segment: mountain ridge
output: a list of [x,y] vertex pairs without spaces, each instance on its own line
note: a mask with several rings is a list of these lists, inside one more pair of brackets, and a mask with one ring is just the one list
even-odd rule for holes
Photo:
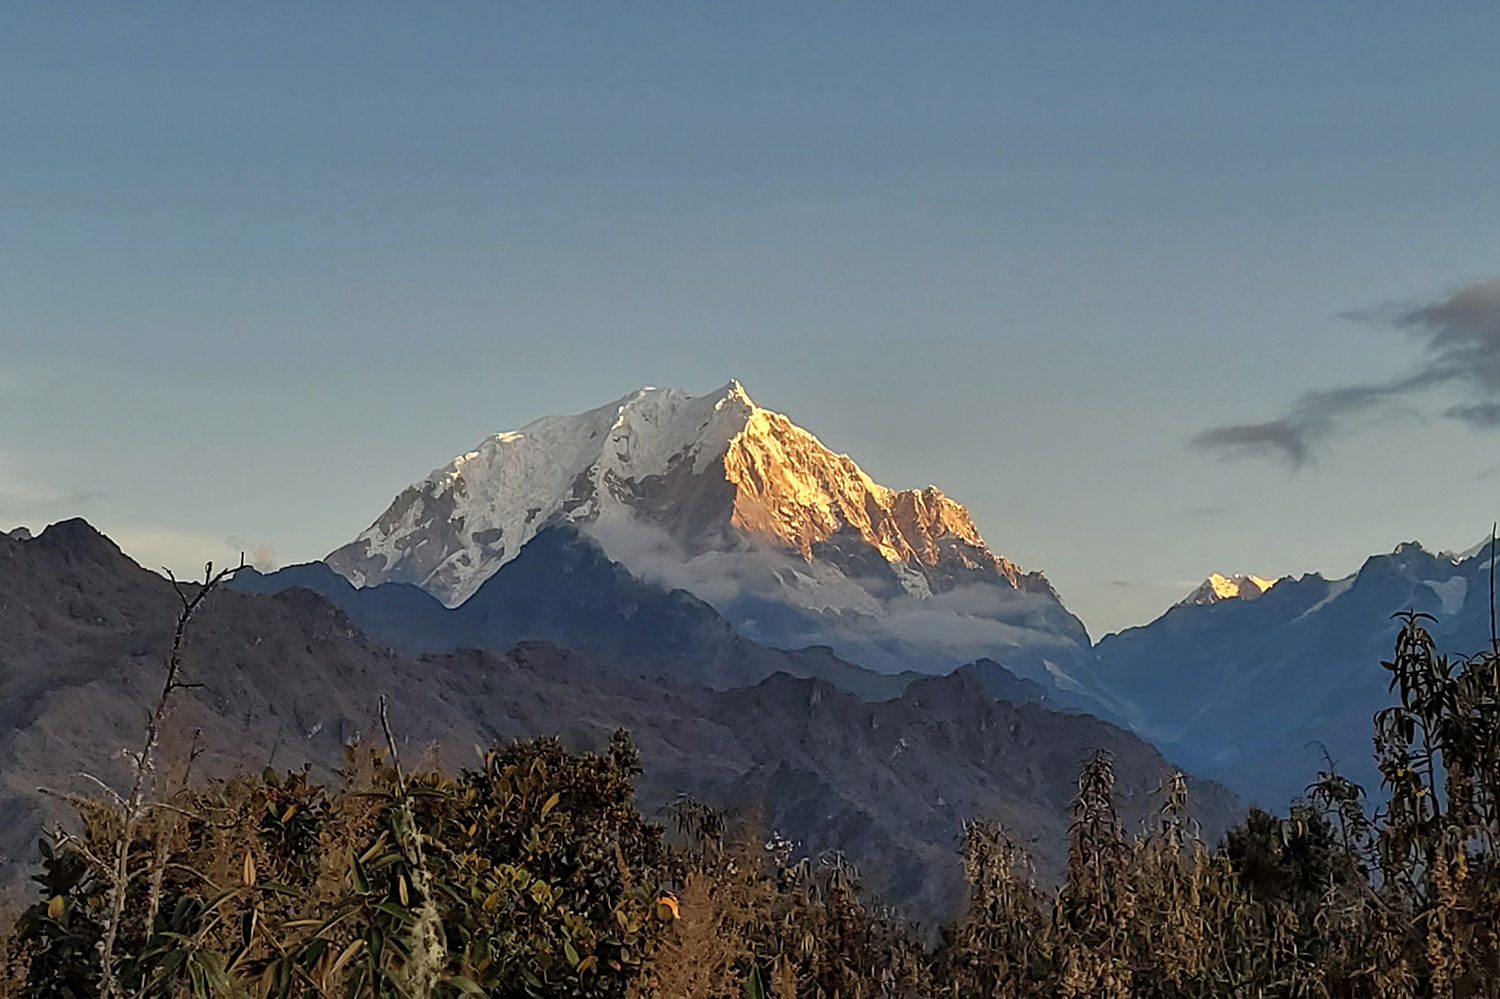
[[1324,750],[1374,796],[1381,784],[1369,752],[1373,714],[1389,703],[1388,674],[1379,664],[1390,657],[1399,622],[1394,615],[1407,610],[1433,615],[1427,626],[1444,649],[1459,654],[1476,652],[1489,646],[1488,553],[1435,553],[1414,542],[1403,542],[1389,552],[1368,557],[1355,574],[1331,580],[1318,573],[1284,577],[1254,600],[1226,599],[1200,605],[1178,603],[1150,623],[1104,637],[1095,647],[1097,694],[1130,727],[1191,770],[1219,779],[1261,804],[1280,809],[1325,765]]
[[1227,599],[1253,600],[1259,598],[1278,581],[1251,574],[1234,574],[1226,575],[1214,572],[1201,584],[1177,603],[1181,605],[1203,605]]
[[[275,595],[221,589],[202,607],[184,646],[188,683],[173,704],[163,779],[181,779],[166,761],[188,752],[188,733],[201,729],[199,778],[311,762],[316,780],[334,780],[347,740],[377,734],[373,699],[386,693],[397,738],[414,761],[429,743],[439,758],[464,763],[476,744],[541,734],[557,735],[576,748],[600,748],[618,726],[633,730],[647,767],[640,790],[648,815],[683,790],[717,805],[761,807],[764,821],[812,852],[838,848],[862,866],[877,894],[928,918],[953,910],[962,876],[954,847],[964,820],[980,815],[1005,820],[1018,834],[1044,844],[1036,860],[1050,877],[1059,873],[1076,768],[1093,748],[1114,751],[1123,816],[1133,823],[1152,813],[1154,790],[1173,768],[1138,737],[1094,718],[992,699],[974,675],[924,679],[892,699],[865,702],[822,681],[774,674],[755,685],[724,691],[644,680],[600,667],[545,643],[523,644],[504,654],[468,650],[412,656],[372,644],[346,615],[316,593],[296,587]],[[90,526],[72,521],[29,541],[0,537],[0,816],[0,880],[18,875],[43,820],[65,817],[66,805],[35,790],[42,785],[68,791],[80,769],[117,784],[125,778],[119,752],[140,736],[140,707],[160,692],[162,660],[181,603],[168,580],[139,567]],[[1213,833],[1237,818],[1239,805],[1225,789],[1194,781],[1200,817]]]
[[449,608],[414,584],[389,583],[358,589],[323,563],[310,563],[265,574],[250,570],[230,584],[240,590],[273,593],[300,586],[321,594],[345,612],[370,638],[410,653],[441,652],[470,647],[501,653],[521,642],[542,641],[566,648],[597,664],[629,674],[723,689],[752,685],[777,672],[800,677],[820,677],[867,700],[898,695],[916,674],[880,674],[841,660],[824,646],[787,650],[768,647],[738,634],[711,606],[685,590],[667,590],[641,579],[607,556],[596,542],[567,523],[545,527],[458,607]]

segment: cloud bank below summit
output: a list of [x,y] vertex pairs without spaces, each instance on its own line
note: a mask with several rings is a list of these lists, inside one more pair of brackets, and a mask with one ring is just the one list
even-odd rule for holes
[[[984,657],[1001,658],[1009,649],[1023,658],[1006,663],[1040,678],[1042,657],[1066,664],[1081,649],[1058,631],[1058,604],[1042,595],[984,585],[963,586],[922,599],[907,593],[879,593],[829,567],[768,545],[690,556],[665,532],[647,524],[617,521],[580,525],[613,558],[641,577],[663,586],[684,589],[712,605],[747,637],[781,648],[829,645],[841,656],[878,671],[895,672],[916,667],[925,671],[943,671]],[[1084,645],[1088,641],[1082,625],[1070,619]],[[920,665],[912,657],[916,649],[925,654]]]

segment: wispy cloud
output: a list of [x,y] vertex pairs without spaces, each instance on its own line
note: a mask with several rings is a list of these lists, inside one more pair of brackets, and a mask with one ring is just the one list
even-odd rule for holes
[[37,534],[48,525],[74,516],[86,516],[137,562],[150,569],[168,568],[181,576],[197,578],[208,560],[219,566],[239,563],[242,552],[247,563],[265,571],[276,568],[279,562],[273,547],[262,542],[138,523],[119,524],[109,515],[106,492],[72,489],[63,484],[53,484],[34,470],[35,462],[29,462],[22,453],[0,450],[0,531],[22,524]]
[[12,517],[30,517],[39,516],[55,520],[72,515],[104,498],[105,493],[95,490],[81,490],[47,482],[31,470],[21,456],[13,452],[0,451],[0,513]]
[[106,494],[100,491],[83,490],[79,491],[55,491],[42,486],[29,485],[23,483],[11,489],[11,484],[0,485],[0,504],[10,504],[29,507],[52,506],[64,511],[91,504],[104,498]]
[[665,532],[637,521],[592,524],[587,529],[613,559],[628,565],[633,573],[672,589],[681,587],[716,607],[748,637],[787,649],[829,644],[842,656],[873,668],[894,671],[911,667],[914,651],[933,668],[948,668],[1005,650],[1050,648],[1054,660],[1068,655],[1067,641],[1042,623],[1051,606],[1049,598],[987,586],[961,587],[920,600],[899,591],[877,596],[837,570],[776,548],[751,548],[689,557]]
[[237,565],[242,552],[247,563],[265,572],[278,567],[275,552],[270,546],[232,537],[226,538],[203,533],[180,530],[153,525],[110,525],[106,532],[127,555],[146,568],[167,568],[183,578],[196,578],[201,576],[205,563],[211,562],[216,566]]
[[1202,584],[1203,579],[1187,580],[1180,579],[1168,581],[1156,580],[1127,580],[1118,579],[1107,581],[1104,585],[1114,588],[1123,589],[1139,589],[1161,591],[1187,592]]
[[1410,413],[1412,402],[1427,395],[1439,395],[1445,404],[1440,416],[1482,430],[1500,427],[1500,277],[1458,289],[1443,299],[1425,304],[1389,305],[1372,310],[1344,313],[1344,317],[1383,329],[1404,332],[1421,345],[1423,355],[1414,370],[1389,380],[1330,387],[1304,393],[1287,412],[1267,421],[1224,425],[1206,429],[1192,438],[1190,445],[1231,457],[1264,457],[1279,460],[1296,470],[1313,461],[1319,448],[1335,433],[1353,422]]

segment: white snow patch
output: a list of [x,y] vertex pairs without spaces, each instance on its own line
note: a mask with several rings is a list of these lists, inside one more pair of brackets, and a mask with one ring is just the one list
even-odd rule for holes
[[1321,600],[1300,615],[1293,621],[1299,621],[1323,609],[1344,594],[1353,586],[1357,573],[1331,582],[1328,594]]
[[1044,668],[1060,689],[1083,693],[1088,693],[1085,687],[1050,659],[1043,658]]
[[1489,553],[1492,546],[1492,539],[1489,537],[1485,537],[1477,544],[1461,553],[1454,554],[1452,557],[1456,562],[1463,562]]
[[1456,615],[1461,611],[1467,594],[1468,582],[1464,576],[1454,576],[1444,582],[1424,581],[1424,585],[1430,588],[1438,597],[1441,603],[1442,612],[1446,615]]
[[1194,590],[1180,601],[1178,605],[1205,605],[1228,599],[1255,599],[1274,586],[1276,581],[1249,574],[1233,574],[1228,576],[1215,572]]

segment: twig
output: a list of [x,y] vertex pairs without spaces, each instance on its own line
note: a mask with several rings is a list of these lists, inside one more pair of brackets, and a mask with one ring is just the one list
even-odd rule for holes
[[165,828],[158,826],[156,833],[157,840],[155,853],[149,870],[148,897],[145,918],[145,923],[149,933],[160,910],[164,876],[169,858],[172,836],[175,831],[175,821]]
[[182,784],[183,790],[187,790],[191,785],[191,777],[193,768],[197,761],[204,751],[201,742],[202,728],[195,728],[187,762],[184,770]]
[[191,874],[199,879],[215,892],[220,892],[224,890],[222,886],[207,875],[189,865],[175,862],[170,862],[165,865],[165,869]]
[[246,566],[243,553],[238,566],[223,569],[215,576],[211,562],[206,564],[204,584],[190,597],[170,572],[166,572],[182,605],[175,629],[165,679],[155,708],[147,718],[145,737],[140,751],[133,756],[134,776],[130,793],[121,808],[122,828],[117,841],[112,865],[104,867],[110,882],[110,909],[106,919],[100,951],[101,970],[100,993],[103,999],[123,999],[115,964],[114,952],[124,915],[131,878],[129,859],[130,846],[145,810],[145,792],[148,778],[154,776],[154,756],[161,737],[161,728],[173,693],[187,685],[180,680],[183,666],[182,649],[188,625],[199,606],[221,583]]
[[391,754],[398,792],[398,808],[404,820],[401,824],[400,846],[410,869],[412,885],[421,896],[422,902],[412,934],[414,942],[412,992],[413,999],[428,999],[436,987],[439,971],[443,964],[444,947],[424,855],[424,838],[412,810],[395,740],[389,724],[386,698],[383,693],[379,699],[380,720]]
[[143,802],[143,811],[162,810],[184,818],[200,820],[204,818],[200,813],[188,810],[164,801]]
[[388,719],[387,708],[387,697],[382,693],[379,697],[379,715],[382,727],[390,750],[399,793],[403,800],[406,796],[406,791],[404,779],[399,760],[399,755]]
[[1500,631],[1497,631],[1496,611],[1495,572],[1497,531],[1500,531],[1500,522],[1492,522],[1492,534],[1489,565],[1490,622],[1492,645],[1492,654],[1500,655]]
[[117,792],[102,780],[84,771],[78,771],[76,776],[81,777],[95,784],[103,790],[119,805],[125,805],[125,799]]
[[36,787],[36,793],[68,802],[78,808],[88,808],[97,806],[97,801],[86,797],[68,792],[60,791],[43,786]]
[[90,863],[107,872],[108,866],[82,839],[66,832],[58,825],[54,830],[53,836],[59,847],[70,846],[84,856]]

